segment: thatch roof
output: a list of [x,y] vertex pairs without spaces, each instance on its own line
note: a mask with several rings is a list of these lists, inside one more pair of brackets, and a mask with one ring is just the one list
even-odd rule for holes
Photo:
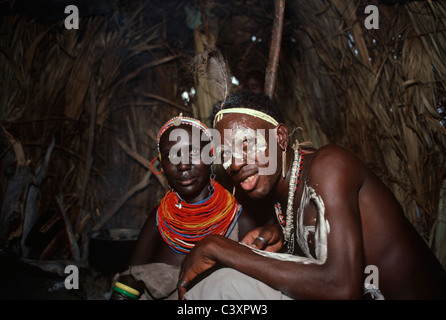
[[[39,247],[31,248],[31,253],[41,259],[73,256],[73,240],[62,245],[60,239],[67,239],[61,212],[68,216],[82,256],[83,235],[86,231],[104,226],[140,227],[150,210],[164,193],[165,183],[160,176],[151,175],[147,165],[156,154],[155,134],[162,123],[180,112],[206,119],[211,99],[195,83],[188,66],[197,49],[205,42],[214,43],[225,55],[235,77],[242,81],[247,71],[266,69],[273,21],[273,2],[259,0],[209,1],[69,1],[80,6],[80,30],[66,30],[60,9],[67,1],[40,1],[40,6],[28,7],[36,1],[3,1],[0,31],[0,88],[1,154],[0,195],[4,202],[13,177],[18,180],[16,166],[21,153],[24,178],[16,183],[23,188],[10,196],[21,200],[22,208],[4,208],[18,213],[22,223],[11,224],[7,239],[11,245],[18,248],[25,218],[26,189],[44,162],[45,154],[53,138],[55,142],[48,165],[47,174],[34,201],[35,211],[28,220],[36,223],[29,232],[42,240]],[[357,1],[335,0],[297,1],[287,0],[285,11],[285,20],[275,97],[285,108],[288,124],[296,129],[295,136],[301,140],[309,140],[317,147],[327,143],[341,144],[358,154],[390,187],[404,208],[407,216],[445,266],[445,165],[446,143],[445,115],[446,65],[446,4],[441,1]],[[364,6],[370,3],[376,4],[380,11],[378,31],[364,28]],[[53,230],[43,237],[36,229]],[[183,92],[189,92],[189,100],[183,100]]]

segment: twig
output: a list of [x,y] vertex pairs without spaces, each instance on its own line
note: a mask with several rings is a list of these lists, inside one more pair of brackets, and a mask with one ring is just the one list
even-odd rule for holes
[[24,152],[22,146],[22,144],[11,135],[1,123],[0,124],[0,128],[2,132],[1,134],[5,136],[6,140],[7,139],[11,146],[15,155],[16,161],[16,165],[17,167],[21,166],[26,165],[26,162]]
[[160,96],[155,94],[149,93],[145,93],[141,96],[151,98],[165,103],[175,108],[188,114],[192,114],[192,111],[189,109],[176,103],[175,102]]
[[121,140],[118,137],[117,141],[118,143],[121,147],[127,154],[133,158],[147,169],[151,168],[150,167],[150,161],[145,158],[135,151],[133,150],[129,147]]
[[80,252],[79,247],[77,243],[76,238],[69,219],[67,214],[64,208],[63,201],[63,197],[61,192],[57,198],[56,196],[56,201],[60,210],[61,214],[63,218],[69,241],[70,245],[71,252],[75,261],[80,261]]
[[[136,142],[135,137],[131,124],[129,117],[127,117],[126,120],[128,128],[130,141],[131,147],[131,148],[133,151],[137,152]],[[133,111],[133,108],[131,108],[129,109]]]
[[[119,145],[123,148],[126,153],[147,169],[150,169],[150,161],[136,152],[129,148],[123,141],[118,138],[117,141]],[[166,178],[162,175],[156,175],[155,177],[162,186],[163,188],[167,190],[168,186],[168,184]]]

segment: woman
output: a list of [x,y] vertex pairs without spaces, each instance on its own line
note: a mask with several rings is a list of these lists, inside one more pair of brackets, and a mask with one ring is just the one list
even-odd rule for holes
[[162,171],[166,177],[170,188],[158,206],[152,210],[140,232],[137,242],[129,262],[130,269],[120,276],[127,276],[117,282],[128,281],[129,273],[137,280],[144,281],[147,294],[144,298],[154,298],[177,299],[175,292],[181,263],[184,257],[196,244],[207,236],[216,234],[236,240],[254,225],[252,221],[246,214],[242,214],[241,206],[232,195],[217,182],[209,160],[212,156],[213,150],[210,146],[211,135],[206,126],[198,120],[180,115],[168,121],[160,130],[158,136],[158,159],[161,163]]

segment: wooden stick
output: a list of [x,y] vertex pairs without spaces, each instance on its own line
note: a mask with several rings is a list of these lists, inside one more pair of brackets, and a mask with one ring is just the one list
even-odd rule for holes
[[285,0],[275,0],[275,12],[273,29],[270,47],[269,57],[269,61],[266,74],[265,81],[265,86],[264,90],[266,95],[271,98],[273,97],[277,75],[277,68],[280,54],[280,50],[282,35],[284,15]]
[[57,198],[56,196],[56,201],[60,210],[62,216],[65,224],[65,227],[69,241],[70,247],[73,257],[76,261],[80,261],[80,252],[79,247],[77,243],[75,235],[73,230],[68,216],[65,210],[63,202],[63,196],[61,192]]
[[[118,137],[117,141],[119,145],[123,148],[125,152],[143,166],[147,169],[150,169],[150,161],[145,158],[135,151],[134,151],[129,147],[121,140]],[[156,175],[155,177],[162,186],[163,188],[167,190],[168,186],[168,184],[167,180],[164,175]]]

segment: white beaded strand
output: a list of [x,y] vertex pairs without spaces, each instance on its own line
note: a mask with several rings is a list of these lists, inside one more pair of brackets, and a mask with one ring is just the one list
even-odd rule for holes
[[292,166],[290,179],[289,183],[288,198],[287,202],[286,219],[286,225],[284,231],[284,239],[288,244],[288,252],[291,253],[294,251],[294,239],[293,210],[293,206],[294,196],[296,191],[297,179],[299,171],[299,164],[301,160],[301,154],[297,148],[294,152],[294,158]]

